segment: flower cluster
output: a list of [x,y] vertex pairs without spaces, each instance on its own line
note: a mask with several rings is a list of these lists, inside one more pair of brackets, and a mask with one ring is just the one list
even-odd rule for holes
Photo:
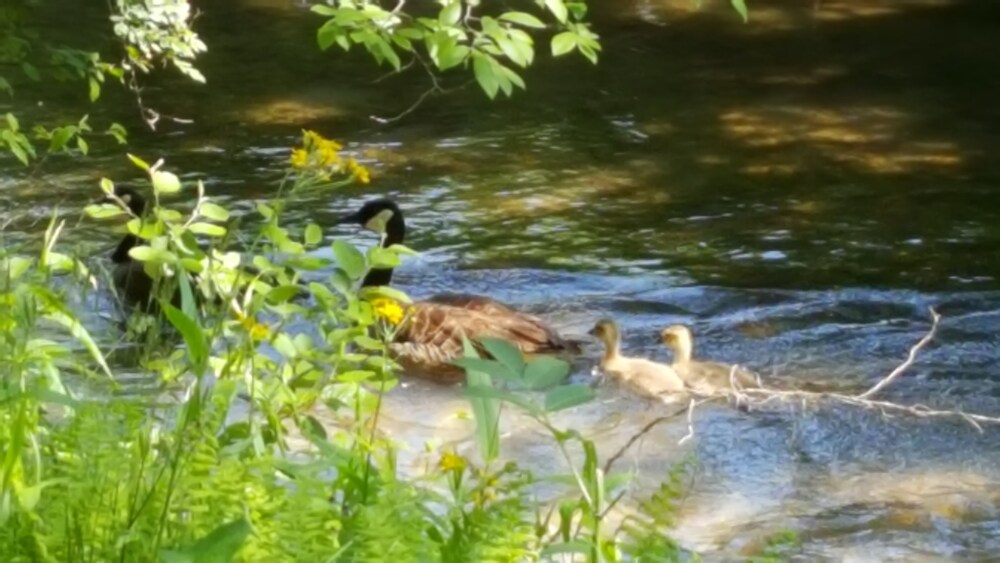
[[376,316],[380,317],[393,326],[399,325],[405,315],[405,310],[399,303],[394,300],[386,298],[377,298],[372,301],[372,306]]
[[366,167],[360,164],[353,158],[343,158],[340,153],[344,146],[333,140],[325,138],[314,131],[304,130],[302,146],[293,148],[289,160],[290,166],[296,170],[313,172],[327,180],[333,173],[346,173],[353,179],[362,184],[368,184],[370,180],[370,172]]

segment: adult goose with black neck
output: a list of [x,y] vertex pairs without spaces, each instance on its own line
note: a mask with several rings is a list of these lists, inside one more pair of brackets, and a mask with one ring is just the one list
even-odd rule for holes
[[[141,244],[141,239],[130,233],[126,233],[110,256],[113,264],[112,281],[123,303],[132,308],[139,308],[149,312],[155,311],[157,307],[153,294],[155,287],[154,281],[145,271],[142,263],[133,259],[129,253],[131,249]],[[146,212],[146,200],[137,190],[126,186],[115,186],[114,196],[107,196],[100,202],[126,206],[133,217],[143,218]],[[179,294],[174,297],[175,305],[179,305]]]
[[[444,383],[458,382],[464,379],[464,371],[450,362],[463,354],[463,337],[473,340],[484,338],[497,338],[506,340],[526,354],[558,354],[579,352],[579,345],[562,337],[537,317],[516,310],[489,297],[475,295],[447,293],[434,296],[412,304],[390,347],[392,355],[408,374]],[[383,235],[382,247],[387,247],[405,242],[406,227],[403,213],[395,202],[387,199],[378,199],[364,204],[358,211],[337,222],[357,224],[366,229]],[[391,283],[393,269],[371,269],[362,282],[362,287],[386,286]]]

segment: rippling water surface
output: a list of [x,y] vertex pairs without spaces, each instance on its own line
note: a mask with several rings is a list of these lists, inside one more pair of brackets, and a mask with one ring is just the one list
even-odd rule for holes
[[[760,1],[750,25],[738,26],[724,10],[692,13],[684,3],[664,1],[597,2],[594,8],[606,50],[600,66],[542,61],[527,77],[530,90],[511,101],[487,103],[474,91],[435,100],[396,125],[378,126],[366,116],[399,112],[426,87],[415,74],[372,85],[377,76],[363,57],[318,55],[311,41],[316,22],[287,2],[257,0],[207,6],[200,25],[212,50],[203,62],[210,87],[153,82],[146,97],[166,111],[198,118],[193,126],[166,125],[157,135],[140,130],[126,97],[96,112],[94,119],[124,119],[133,129],[133,152],[167,162],[243,213],[271,192],[302,126],[347,139],[348,149],[374,169],[374,185],[293,203],[287,221],[324,224],[376,194],[394,196],[406,211],[410,245],[423,253],[400,268],[397,284],[418,298],[440,291],[482,292],[543,316],[568,333],[582,334],[602,315],[620,321],[629,353],[667,359],[654,335],[669,323],[691,324],[700,356],[748,365],[784,385],[810,384],[860,392],[890,371],[929,328],[929,305],[944,315],[938,336],[884,398],[1000,415],[1000,227],[1000,171],[991,160],[998,140],[1000,69],[991,49],[1000,15],[990,2],[824,0],[816,12],[805,2]],[[676,537],[711,558],[732,559],[772,532],[791,527],[803,536],[803,559],[884,560],[990,559],[1000,548],[1000,429],[976,430],[963,422],[895,417],[843,407],[804,408],[792,405],[748,413],[711,405],[696,411],[694,439],[678,447],[688,428],[683,416],[652,431],[620,464],[637,472],[635,498],[651,492],[673,465],[693,454],[698,468],[678,520]],[[136,175],[123,159],[106,151],[82,164],[55,159],[30,179],[13,172],[0,177],[0,201],[9,244],[37,239],[54,207],[75,217],[103,175],[125,180]],[[412,381],[389,394],[385,429],[409,447],[404,460],[419,472],[425,441],[450,441],[471,449],[471,425],[461,390]],[[599,400],[560,415],[559,422],[592,436],[607,457],[657,414],[610,389],[601,389]],[[528,422],[513,415],[506,420],[504,454],[545,473],[564,470],[550,442]],[[98,253],[114,242],[86,220],[75,227],[81,252]],[[93,295],[79,304],[97,327],[107,302]],[[357,233],[329,228],[326,236],[367,240]]]

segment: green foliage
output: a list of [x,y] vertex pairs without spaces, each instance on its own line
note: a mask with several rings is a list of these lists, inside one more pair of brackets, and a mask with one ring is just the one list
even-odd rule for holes
[[402,69],[405,58],[419,60],[429,72],[443,72],[456,68],[471,69],[478,84],[491,100],[500,92],[509,97],[516,88],[526,89],[525,82],[517,70],[531,66],[535,57],[535,33],[553,32],[551,51],[555,57],[576,50],[595,64],[600,50],[598,38],[584,20],[587,11],[585,2],[565,2],[561,0],[535,0],[535,14],[517,10],[504,11],[477,0],[443,0],[436,16],[406,12],[402,2],[390,10],[371,0],[328,0],[313,6],[313,11],[327,19],[317,32],[318,45],[325,50],[336,44],[346,51],[355,45],[362,45],[378,64],[387,64],[397,71]]

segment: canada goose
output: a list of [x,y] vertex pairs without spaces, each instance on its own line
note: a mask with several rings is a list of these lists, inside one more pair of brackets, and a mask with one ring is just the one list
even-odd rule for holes
[[[685,325],[673,325],[664,329],[660,334],[661,340],[665,345],[673,350],[674,356],[673,368],[686,384],[698,393],[709,394],[728,391],[732,388],[730,377],[732,366],[721,363],[713,362],[697,361],[692,359],[693,349],[693,338],[691,332]],[[751,372],[737,367],[735,375],[736,380],[740,387],[752,388],[758,386],[755,376]]]
[[685,383],[670,366],[640,358],[623,357],[620,352],[620,332],[616,323],[609,319],[600,319],[588,333],[603,341],[606,348],[600,363],[600,368],[619,383],[642,396],[664,399],[664,395],[684,393]]
[[[390,346],[390,352],[406,373],[443,383],[454,383],[464,379],[464,371],[450,362],[463,356],[463,336],[471,341],[483,338],[496,338],[506,340],[526,354],[554,354],[579,352],[578,344],[563,338],[539,318],[516,310],[491,298],[466,294],[439,294],[408,306],[406,316],[396,331],[394,341]],[[366,229],[383,235],[382,246],[387,247],[404,242],[406,230],[403,214],[395,202],[387,199],[378,199],[364,204],[358,211],[340,219],[338,223],[358,224]],[[362,282],[362,287],[386,286],[391,283],[393,268],[371,269]]]
[[[129,254],[131,249],[141,244],[141,239],[130,233],[126,233],[112,253],[111,260],[114,265],[112,273],[112,281],[119,295],[128,307],[141,309],[147,312],[155,311],[157,306],[153,298],[154,281],[144,270],[143,263],[135,260]],[[146,212],[146,199],[133,188],[125,186],[115,186],[114,197],[108,195],[100,201],[117,205],[124,204],[134,217],[143,218]],[[176,307],[179,302],[179,295],[175,295],[173,300]]]

